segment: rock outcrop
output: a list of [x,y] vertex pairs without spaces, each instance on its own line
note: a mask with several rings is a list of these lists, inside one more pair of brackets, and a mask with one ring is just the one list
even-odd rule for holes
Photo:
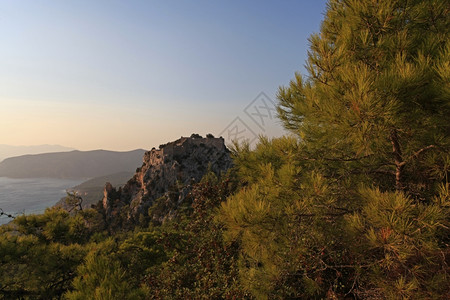
[[[124,187],[117,190],[108,183],[105,186],[102,206],[107,222],[114,222],[114,218],[126,218],[128,222],[135,223],[141,218],[149,217],[159,222],[172,217],[176,210],[186,197],[192,184],[199,181],[209,171],[219,174],[229,169],[233,165],[229,150],[225,146],[223,138],[215,138],[209,134],[207,138],[194,134],[190,137],[184,137],[164,145],[160,145],[159,149],[154,148],[144,154],[143,163],[141,167],[137,169],[135,174]],[[156,201],[166,203],[163,214],[148,216],[148,210]]]

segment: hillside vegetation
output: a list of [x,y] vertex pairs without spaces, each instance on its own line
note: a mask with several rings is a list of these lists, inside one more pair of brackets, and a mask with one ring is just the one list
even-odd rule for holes
[[[289,85],[279,89],[279,117],[291,135],[273,139],[261,138],[254,150],[244,143],[232,148],[233,167],[226,172],[206,172],[202,180],[175,184],[140,217],[127,219],[134,203],[140,205],[148,198],[111,197],[108,205],[124,223],[117,223],[115,216],[107,216],[101,203],[94,209],[74,209],[69,212],[54,208],[41,215],[17,217],[12,224],[0,228],[0,297],[7,299],[353,299],[450,299],[450,185],[450,36],[449,0],[413,1],[400,0],[356,1],[330,0],[320,33],[311,36],[307,76],[296,75]],[[153,196],[149,185],[144,185],[146,172],[132,182],[134,190],[124,194],[140,197],[142,189]],[[170,205],[171,218],[154,220],[148,216],[165,210],[164,204]],[[188,187],[189,191],[181,201],[170,202],[170,194]],[[154,185],[163,186],[151,172]],[[189,158],[190,165],[194,171],[195,160]]]

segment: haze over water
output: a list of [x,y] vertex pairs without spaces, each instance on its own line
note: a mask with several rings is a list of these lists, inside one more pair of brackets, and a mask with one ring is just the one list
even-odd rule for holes
[[[66,195],[66,189],[70,188],[81,183],[83,180],[79,179],[75,180],[40,178],[12,179],[13,178],[0,177],[0,208],[2,208],[5,213],[9,213],[15,215],[23,213],[28,214],[42,213],[46,208],[52,206],[63,197]],[[0,216],[0,224],[8,223],[11,219],[4,216]]]

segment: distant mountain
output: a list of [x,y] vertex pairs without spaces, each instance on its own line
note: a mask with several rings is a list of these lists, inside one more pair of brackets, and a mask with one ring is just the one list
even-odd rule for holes
[[0,162],[6,158],[18,156],[30,154],[37,154],[55,152],[61,152],[72,151],[76,149],[57,145],[45,145],[23,146],[14,146],[10,145],[0,144]]
[[70,179],[73,178],[92,178],[122,172],[133,172],[142,165],[142,160],[145,150],[140,149],[126,152],[118,152],[102,150],[86,151],[79,151],[48,153],[32,155],[27,155],[8,158],[0,163],[0,177],[23,178],[34,178],[41,177]]

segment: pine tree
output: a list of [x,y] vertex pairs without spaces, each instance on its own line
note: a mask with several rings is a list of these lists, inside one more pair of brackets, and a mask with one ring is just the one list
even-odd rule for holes
[[449,1],[363,0],[333,0],[328,3],[328,8],[320,33],[312,36],[307,66],[309,77],[298,74],[289,86],[279,89],[279,115],[284,124],[297,138],[296,143],[286,139],[262,140],[254,152],[245,147],[236,147],[235,160],[244,188],[222,205],[220,219],[227,225],[226,238],[241,243],[240,270],[242,285],[258,298],[342,298],[349,296],[360,298],[424,299],[450,296],[448,257],[449,251],[450,202],[448,177],[450,168],[450,118]]
[[84,264],[80,265],[77,270],[78,275],[73,282],[74,290],[65,294],[65,299],[95,299],[101,300],[128,299],[144,299],[144,292],[139,289],[135,289],[129,282],[129,280],[126,276],[126,271],[121,267],[119,262],[110,257],[95,252],[91,252],[86,257]]
[[449,166],[450,98],[449,82],[450,78],[449,10],[450,4],[449,0],[429,1],[404,1],[395,0],[367,1],[331,1],[320,33],[312,36],[307,67],[310,76],[305,78],[298,74],[288,88],[280,88],[279,97],[280,103],[279,110],[281,118],[287,128],[300,136],[304,142],[304,159],[322,162],[323,171],[331,175],[345,177],[363,175],[368,183],[374,182],[388,190],[402,190],[417,198],[427,198],[436,179],[441,180],[447,175]]
[[50,208],[40,215],[17,216],[12,223],[0,227],[0,299],[58,299],[70,288],[76,268],[83,260],[87,252],[83,244],[87,240],[89,233],[81,216],[70,217],[67,212],[56,208]]

